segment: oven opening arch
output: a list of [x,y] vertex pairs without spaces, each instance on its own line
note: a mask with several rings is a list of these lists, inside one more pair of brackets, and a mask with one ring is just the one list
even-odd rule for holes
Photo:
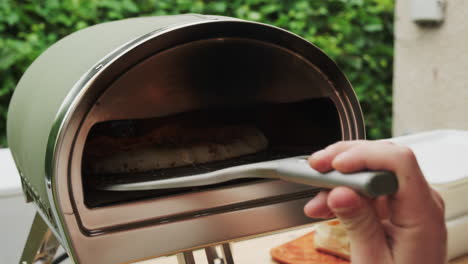
[[[200,191],[160,195],[138,193],[123,199],[103,198],[89,189],[84,180],[83,165],[86,142],[93,129],[105,123],[163,119],[181,115],[214,110],[232,112],[234,116],[249,117],[250,110],[255,109],[272,119],[269,125],[263,118],[257,118],[253,124],[268,136],[269,142],[277,142],[285,139],[299,141],[314,130],[315,143],[297,151],[306,154],[337,140],[359,138],[363,132],[352,111],[361,112],[354,109],[356,103],[348,98],[350,86],[345,77],[330,75],[321,63],[311,63],[311,59],[299,52],[269,39],[258,39],[263,36],[228,36],[207,37],[179,44],[136,61],[120,75],[116,76],[104,86],[98,80],[94,83],[101,86],[93,96],[82,102],[88,103],[88,110],[84,109],[80,113],[84,114],[74,145],[69,178],[73,205],[83,230],[99,230],[181,213],[202,208],[234,204],[263,197],[269,197],[303,191],[303,187],[293,184],[278,184],[271,181],[242,182],[227,186],[217,186]],[[215,201],[211,204],[197,202],[195,207],[187,206],[198,199]],[[157,212],[149,212],[151,202],[159,205]],[[275,135],[273,127],[283,131]],[[297,129],[284,129],[295,125]],[[86,198],[94,195],[95,201]],[[225,195],[230,192],[238,194]]]

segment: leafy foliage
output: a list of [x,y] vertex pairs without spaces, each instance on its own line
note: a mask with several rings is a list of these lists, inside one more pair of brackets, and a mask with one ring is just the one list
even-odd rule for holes
[[284,28],[300,35],[320,47],[339,64],[354,86],[366,117],[368,138],[380,138],[390,136],[391,126],[391,96],[393,41],[393,14],[394,0],[329,0],[325,1],[295,0],[121,0],[45,0],[41,1],[27,0],[22,1],[0,0],[0,145],[6,145],[5,126],[8,103],[17,82],[30,63],[51,44],[74,31],[102,22],[138,16],[163,15],[186,13],[216,14],[263,22]]

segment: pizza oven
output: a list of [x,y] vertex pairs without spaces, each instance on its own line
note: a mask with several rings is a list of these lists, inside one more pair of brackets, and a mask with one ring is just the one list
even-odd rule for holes
[[114,184],[143,182],[210,172],[238,165],[307,155],[336,141],[364,138],[364,125],[360,106],[349,82],[333,61],[311,43],[285,30],[264,24],[224,17],[189,14],[174,16],[135,18],[96,25],[69,35],[52,46],[33,62],[18,84],[10,106],[8,120],[8,141],[20,174],[26,199],[36,204],[38,212],[21,263],[34,263],[38,260],[37,249],[54,253],[57,245],[61,244],[75,263],[96,263],[105,264],[126,263],[210,246],[308,224],[315,221],[304,216],[302,206],[317,193],[318,188],[276,180],[251,177],[209,185],[166,189],[113,191],[101,187]]

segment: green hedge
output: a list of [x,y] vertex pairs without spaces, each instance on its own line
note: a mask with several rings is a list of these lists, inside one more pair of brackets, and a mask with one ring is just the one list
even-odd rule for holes
[[24,1],[0,0],[0,145],[6,146],[5,125],[8,103],[17,82],[30,63],[51,44],[72,32],[101,22],[139,16],[191,13],[216,14],[230,16],[272,24],[286,29],[301,35],[321,48],[336,61],[346,74],[355,88],[364,111],[366,119],[368,138],[379,138],[391,136],[391,96],[393,41],[393,12],[394,4],[392,0],[233,0],[114,0],[64,0]]

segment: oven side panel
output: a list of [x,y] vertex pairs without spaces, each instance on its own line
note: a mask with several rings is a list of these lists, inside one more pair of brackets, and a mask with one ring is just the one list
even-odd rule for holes
[[101,24],[84,29],[68,36],[53,45],[34,61],[18,83],[9,108],[7,128],[8,142],[25,188],[41,210],[50,217],[50,202],[47,192],[46,178],[53,176],[46,174],[53,162],[46,164],[46,152],[48,144],[52,147],[51,151],[55,151],[55,138],[48,139],[51,135],[51,129],[58,129],[62,124],[57,122],[62,118],[58,115],[62,107],[69,107],[72,101],[78,97],[80,91],[74,89],[86,73],[93,70],[98,74],[100,61],[109,53],[126,43],[138,37],[156,30],[162,29],[174,24],[194,22],[205,19],[204,17],[195,15],[182,15],[178,16],[136,18]]

